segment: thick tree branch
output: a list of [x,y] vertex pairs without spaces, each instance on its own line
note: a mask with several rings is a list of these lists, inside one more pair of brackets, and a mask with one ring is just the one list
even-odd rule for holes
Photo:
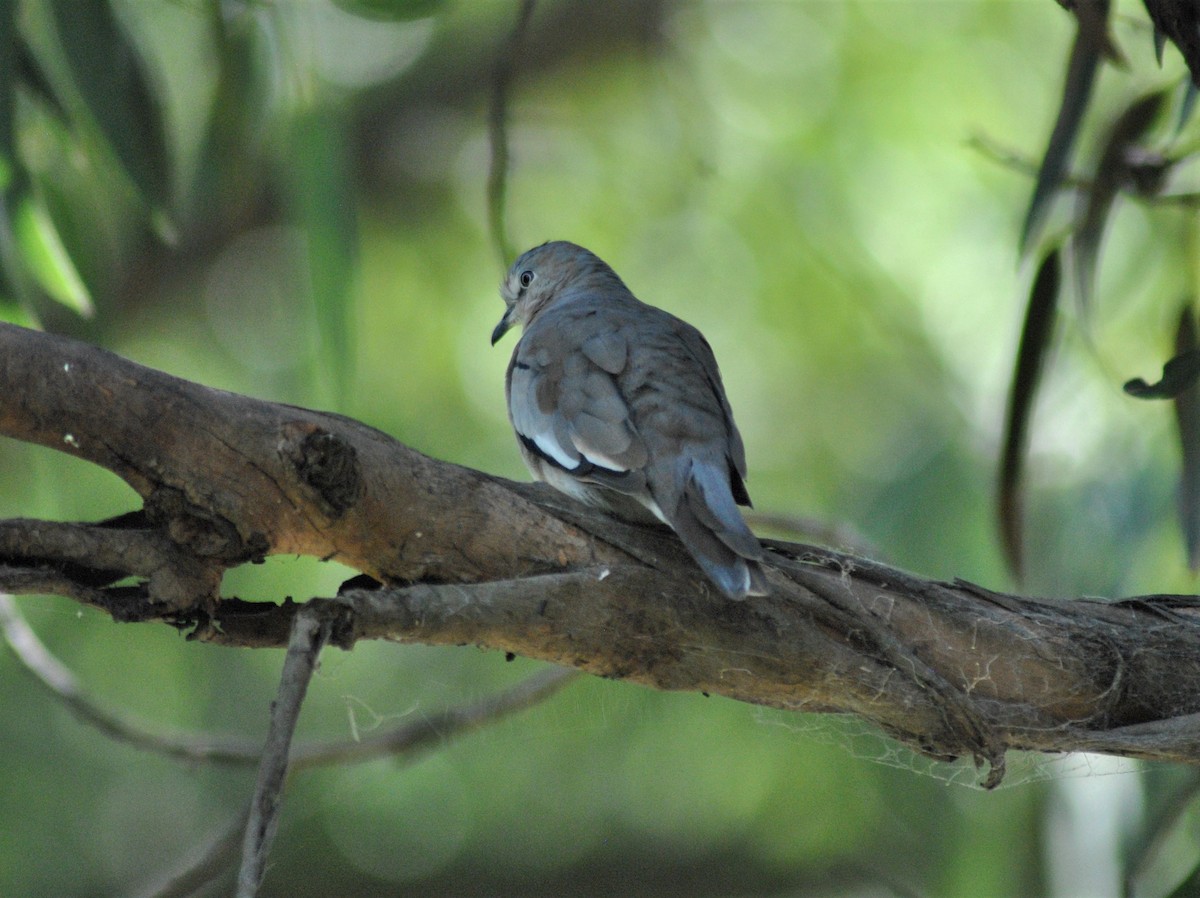
[[[343,649],[364,638],[485,646],[666,689],[703,691],[776,707],[861,715],[907,743],[939,758],[968,754],[990,762],[995,783],[1008,747],[1048,751],[1091,750],[1196,763],[1200,758],[1200,599],[1154,596],[1118,602],[1053,602],[1002,595],[966,583],[929,581],[871,561],[812,547],[767,541],[771,596],[730,603],[709,586],[671,533],[614,520],[535,485],[515,484],[423,456],[365,425],[337,416],[255,400],[188,383],[70,340],[0,325],[0,433],[82,456],[123,476],[146,500],[142,514],[99,525],[65,525],[15,520],[0,525],[0,590],[56,592],[104,608],[123,620],[163,620],[191,629],[195,639],[245,646],[284,646],[300,605],[217,599],[216,584],[224,568],[273,552],[338,559],[388,585],[305,603]],[[110,586],[123,576],[136,576],[137,585]]]

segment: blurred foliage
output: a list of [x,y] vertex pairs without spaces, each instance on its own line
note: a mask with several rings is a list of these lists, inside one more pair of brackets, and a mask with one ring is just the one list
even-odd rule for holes
[[[763,512],[816,514],[852,526],[893,562],[930,574],[1007,585],[992,509],[1010,372],[1036,265],[1017,265],[1017,245],[1036,166],[1057,115],[1076,20],[1049,2],[542,2],[511,66],[507,229],[521,247],[558,237],[581,242],[613,264],[639,296],[696,323],[712,341],[748,448],[751,492]],[[13,0],[0,7],[0,316],[74,334],[139,361],[209,385],[355,415],[428,454],[517,479],[526,477],[503,412],[504,351],[487,340],[501,308],[488,224],[488,100],[520,4],[377,0]],[[1101,759],[1028,760],[995,795],[960,787],[972,771],[924,762],[846,721],[583,680],[539,708],[448,745],[412,767],[386,761],[304,774],[292,785],[264,895],[1107,895],[1135,873],[1139,896],[1185,889],[1198,861],[1185,836],[1195,811],[1164,811],[1191,787],[1159,771]],[[1129,189],[1108,203],[1086,328],[1063,327],[1029,402],[1025,590],[1054,595],[1193,591],[1171,514],[1178,450],[1169,413],[1119,391],[1131,373],[1157,371],[1176,338],[1180,295],[1196,296],[1195,211],[1131,201]],[[110,742],[46,699],[7,653],[0,652],[5,775],[0,776],[0,895],[138,894],[218,832],[244,805],[252,772],[177,765]],[[170,631],[123,627],[57,598],[21,602],[37,631],[102,701],[165,729],[262,735],[281,655],[190,645]],[[301,721],[301,736],[337,738],[491,693],[534,665],[472,650],[365,644],[324,658]],[[1156,62],[1145,10],[1133,0],[1114,4],[1107,25],[1125,66],[1098,65],[1071,156],[1039,217],[1055,246],[1079,213],[1054,200],[1094,173],[1117,118],[1151,93],[1179,112],[1188,71],[1177,53]],[[130,510],[137,497],[114,477],[52,452],[0,442],[0,515],[90,520]],[[349,571],[307,559],[278,559],[227,577],[227,594],[272,600],[332,593]],[[1183,159],[1197,126],[1163,114],[1149,133]],[[981,132],[1030,164],[998,164],[971,144]],[[1172,165],[1169,190],[1187,193],[1194,170]],[[1056,314],[1077,322],[1080,305],[1058,302]]]
[[[1125,57],[1111,29],[1110,0],[1087,0],[1065,4],[1076,18],[1076,34],[1067,65],[1059,111],[1040,165],[1020,236],[1021,257],[1038,253],[1043,257],[1029,297],[1010,390],[996,507],[1008,566],[1019,576],[1022,569],[1024,535],[1022,466],[1042,368],[1051,345],[1062,282],[1058,275],[1060,243],[1068,250],[1084,339],[1091,341],[1090,323],[1102,241],[1121,203],[1139,201],[1159,221],[1154,231],[1184,249],[1176,264],[1187,293],[1182,321],[1190,325],[1197,288],[1194,264],[1185,258],[1195,250],[1194,225],[1189,224],[1182,238],[1153,206],[1182,208],[1185,222],[1191,222],[1200,197],[1176,173],[1189,167],[1196,154],[1196,129],[1186,130],[1194,107],[1196,85],[1186,73],[1127,102],[1119,114],[1099,113],[1106,120],[1096,159],[1085,178],[1070,172],[1076,142],[1085,121],[1096,115],[1089,104],[1103,60],[1124,69]],[[1194,572],[1200,557],[1200,495],[1193,486],[1200,480],[1200,457],[1195,450],[1187,401],[1176,401],[1182,463],[1179,492],[1179,514],[1189,565]],[[1147,3],[1159,62],[1167,37],[1178,45],[1194,74],[1198,60],[1192,35],[1200,28],[1200,7],[1166,0]],[[1184,354],[1166,363],[1163,381],[1151,389],[1140,377],[1126,381],[1126,393],[1141,398],[1173,398],[1194,383],[1200,370]],[[1055,201],[1063,193],[1075,193],[1075,208],[1060,232],[1045,241],[1042,234]],[[1179,97],[1173,123],[1164,114],[1173,94]]]

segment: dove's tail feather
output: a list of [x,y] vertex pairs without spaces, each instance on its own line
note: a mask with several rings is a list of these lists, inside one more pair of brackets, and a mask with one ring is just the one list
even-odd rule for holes
[[759,563],[763,554],[761,545],[746,524],[736,506],[728,476],[720,467],[693,459],[680,459],[678,473],[682,482],[675,514],[668,521],[707,576],[731,599],[742,599],[749,595],[765,595],[769,592],[763,571]]

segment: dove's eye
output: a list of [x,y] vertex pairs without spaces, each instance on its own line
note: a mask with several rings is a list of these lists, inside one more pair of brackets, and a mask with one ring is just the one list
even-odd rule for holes
[[524,270],[519,276],[519,282],[522,288],[528,288],[535,278],[535,273],[530,270]]

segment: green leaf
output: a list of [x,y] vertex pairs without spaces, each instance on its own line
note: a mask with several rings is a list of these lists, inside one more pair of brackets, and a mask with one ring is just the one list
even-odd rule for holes
[[1046,257],[1039,268],[1030,293],[1010,389],[999,475],[997,513],[1006,560],[1012,573],[1019,578],[1023,567],[1022,536],[1022,474],[1028,439],[1028,427],[1052,334],[1060,289],[1060,268],[1059,251],[1056,247]]
[[32,310],[37,291],[20,253],[13,229],[10,196],[19,194],[15,188],[0,192],[0,317],[11,323],[36,327],[36,322],[32,324],[26,323],[34,318]]
[[16,250],[9,221],[6,216],[8,206],[0,199],[0,321],[31,328],[39,328],[40,324],[32,310],[32,295],[35,291],[28,275],[24,272],[22,263]]
[[32,329],[40,329],[40,323],[30,310],[12,294],[7,291],[2,274],[0,274],[0,322],[16,325]]
[[332,374],[336,395],[347,395],[353,363],[350,321],[358,253],[358,224],[349,169],[348,150],[342,139],[345,130],[329,121],[330,112],[314,109],[298,115],[290,134],[290,195],[294,215],[306,238],[307,266],[317,321],[319,352]]
[[168,205],[170,188],[169,159],[163,113],[136,45],[127,37],[114,16],[110,4],[101,0],[49,0],[25,6],[32,20],[32,30],[56,39],[41,40],[34,48],[35,58],[60,102],[77,119],[86,119],[112,150],[113,155],[152,210],[161,211]]
[[17,249],[26,268],[37,282],[52,298],[83,316],[90,317],[95,311],[90,295],[63,244],[57,229],[44,204],[32,193],[28,192],[16,197],[12,210],[12,229]]
[[380,21],[406,21],[429,17],[438,13],[444,4],[444,0],[333,0],[334,5],[346,12],[359,17]]

